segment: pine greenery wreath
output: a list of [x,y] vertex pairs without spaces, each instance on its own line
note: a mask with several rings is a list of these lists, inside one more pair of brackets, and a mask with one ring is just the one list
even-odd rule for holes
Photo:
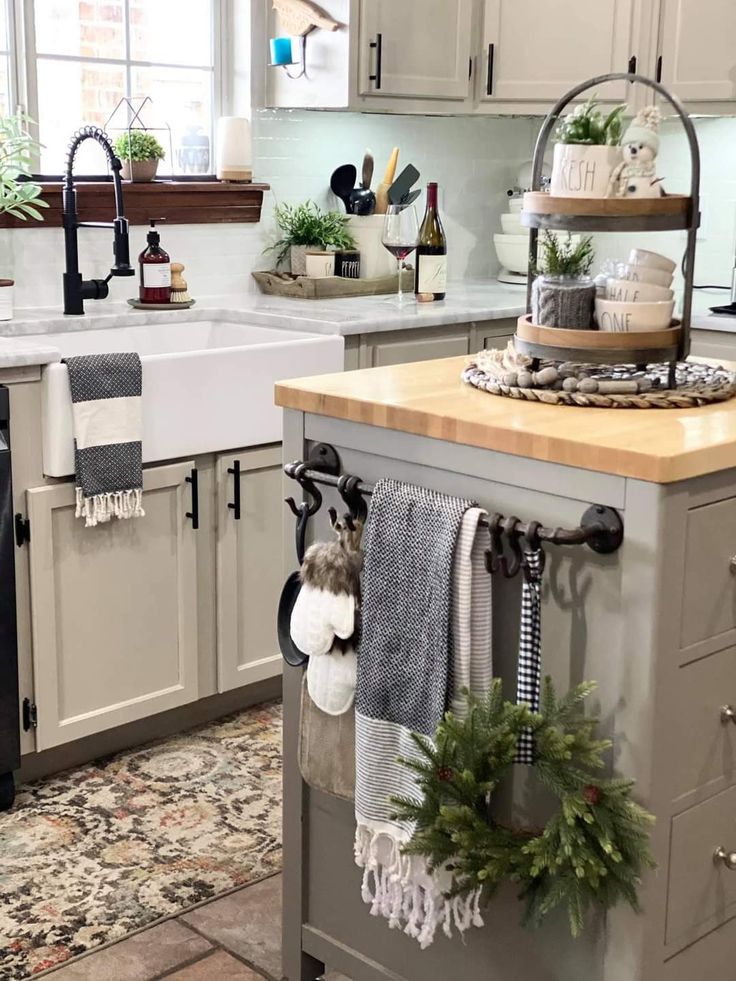
[[[463,720],[447,712],[432,740],[413,734],[421,759],[400,761],[416,772],[421,799],[395,797],[396,817],[416,822],[416,831],[404,852],[425,856],[431,868],[447,867],[454,874],[451,895],[466,895],[480,887],[488,898],[505,879],[520,884],[520,898],[526,902],[523,923],[537,926],[555,907],[566,905],[572,936],[581,934],[587,909],[594,904],[606,910],[623,900],[638,911],[637,890],[643,870],[655,867],[649,848],[649,827],[654,818],[631,799],[633,780],[601,778],[603,755],[611,741],[594,738],[598,719],[584,715],[583,702],[595,688],[595,683],[581,683],[559,701],[550,677],[545,678],[539,713],[504,700],[500,678],[494,681],[485,699],[469,698],[469,711]],[[509,828],[493,821],[488,802],[515,760],[519,732],[528,726],[535,740],[535,769],[542,784],[559,799],[559,808],[545,827],[537,831]]]

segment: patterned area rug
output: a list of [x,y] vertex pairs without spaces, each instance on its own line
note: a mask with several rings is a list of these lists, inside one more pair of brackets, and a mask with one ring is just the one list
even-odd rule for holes
[[281,705],[269,703],[140,749],[129,751],[22,787],[13,811],[0,815],[0,977],[4,981],[29,978],[80,953],[126,935],[150,923],[279,870],[281,861]]

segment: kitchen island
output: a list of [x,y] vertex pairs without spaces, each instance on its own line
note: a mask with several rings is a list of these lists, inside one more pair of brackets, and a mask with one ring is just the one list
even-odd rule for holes
[[[484,913],[485,926],[457,939],[438,938],[427,951],[370,913],[360,897],[360,873],[353,860],[354,815],[350,804],[306,787],[297,766],[301,669],[285,669],[284,964],[288,981],[314,981],[325,963],[357,981],[482,981],[708,981],[731,977],[736,927],[736,793],[736,733],[730,708],[736,701],[736,401],[690,410],[607,410],[535,405],[497,398],[466,386],[459,380],[464,357],[285,382],[277,386],[276,400],[285,410],[284,460],[304,460],[318,441],[337,449],[342,471],[369,482],[392,477],[476,500],[490,511],[573,529],[591,504],[613,507],[624,521],[624,544],[613,554],[598,554],[585,546],[546,546],[547,565],[543,587],[543,668],[562,691],[585,679],[599,683],[591,701],[604,735],[613,739],[612,769],[636,781],[635,797],[656,816],[651,845],[659,870],[645,875],[640,894],[642,914],[620,907],[606,916],[589,916],[582,937],[572,940],[564,914],[554,914],[534,932],[520,927],[521,906],[511,885],[497,893]],[[516,683],[520,579],[493,575],[493,668],[512,698]],[[525,827],[549,816],[532,770],[519,767],[497,804]],[[287,559],[293,567],[293,519],[285,514]],[[325,489],[325,504],[339,505],[339,498]],[[299,488],[287,479],[289,494]]]

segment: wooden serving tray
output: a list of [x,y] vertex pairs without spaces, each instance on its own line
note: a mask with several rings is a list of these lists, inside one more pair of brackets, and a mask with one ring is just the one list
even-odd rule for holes
[[536,344],[545,344],[555,347],[566,347],[597,350],[616,350],[637,349],[644,346],[652,348],[665,348],[678,344],[680,337],[680,322],[675,320],[670,327],[661,330],[617,332],[609,331],[556,328],[533,324],[530,315],[518,317],[517,326],[517,336],[523,340]]
[[[398,275],[367,279],[356,279],[340,277],[314,278],[303,276],[295,277],[285,274],[263,271],[253,271],[252,275],[262,293],[302,299],[321,299],[366,296],[397,293],[398,287]],[[414,271],[406,268],[402,274],[402,286],[405,291],[414,291]]]
[[657,230],[684,229],[689,227],[692,209],[692,200],[689,196],[673,194],[655,198],[587,198],[571,196],[552,196],[546,192],[525,192],[520,222],[527,227],[609,231],[622,230]]
[[653,331],[608,332],[604,331],[554,328],[533,324],[529,314],[518,319],[514,345],[518,351],[532,357],[557,361],[570,361],[582,363],[621,364],[634,363],[638,364],[673,361],[677,358],[681,330],[680,321],[674,320],[669,328]]

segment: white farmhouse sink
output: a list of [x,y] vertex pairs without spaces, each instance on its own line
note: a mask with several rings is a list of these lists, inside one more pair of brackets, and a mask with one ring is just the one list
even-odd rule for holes
[[[282,433],[281,410],[274,405],[274,385],[277,380],[343,370],[343,337],[317,335],[228,322],[198,321],[70,331],[44,335],[44,339],[58,347],[63,357],[94,353],[136,352],[141,356],[143,373],[143,462],[151,462],[280,441]],[[57,362],[43,368],[43,461],[45,475],[59,477],[74,474],[72,415],[67,366]]]

